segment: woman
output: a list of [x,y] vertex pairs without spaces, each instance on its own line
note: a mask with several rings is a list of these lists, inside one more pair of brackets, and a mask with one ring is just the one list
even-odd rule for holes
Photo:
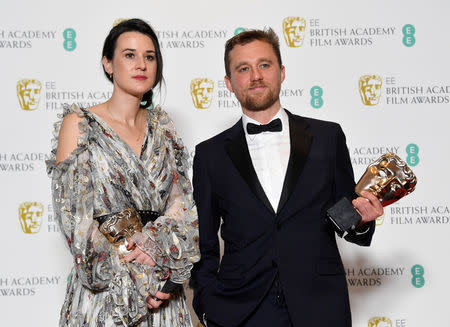
[[[192,326],[189,313],[181,286],[170,294],[163,286],[180,284],[189,278],[193,263],[199,260],[197,216],[189,181],[186,174],[186,153],[169,117],[160,107],[152,107],[152,89],[162,81],[162,58],[156,34],[148,24],[138,19],[130,19],[119,24],[111,30],[105,41],[102,61],[105,74],[115,87],[109,100],[88,110],[74,106],[65,109],[63,121],[55,124],[53,158],[46,163],[51,177],[55,213],[74,260],[74,265],[69,279],[65,301],[61,311],[60,326]],[[139,218],[144,226],[141,231]]]

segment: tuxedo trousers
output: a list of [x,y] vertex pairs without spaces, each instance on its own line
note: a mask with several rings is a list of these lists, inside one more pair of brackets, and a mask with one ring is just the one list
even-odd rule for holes
[[[244,321],[239,327],[292,327],[292,325],[279,279],[277,275],[272,284],[271,287],[256,308]],[[227,326],[222,326],[208,320],[207,327],[229,327]]]

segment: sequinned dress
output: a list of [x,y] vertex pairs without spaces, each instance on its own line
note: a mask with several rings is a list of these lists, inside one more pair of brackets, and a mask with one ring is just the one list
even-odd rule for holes
[[[167,276],[175,283],[182,283],[189,279],[193,263],[199,260],[197,211],[193,200],[191,185],[187,175],[187,154],[170,118],[159,106],[147,111],[147,127],[140,157],[96,114],[74,105],[65,109],[63,116],[75,112],[81,119],[79,127],[81,133],[77,147],[65,161],[56,164],[57,139],[62,120],[56,122],[52,144],[52,159],[47,161],[47,169],[52,181],[53,202],[55,215],[74,260],[60,317],[60,326],[87,326],[91,327],[118,326],[191,326],[190,315],[182,289],[159,309],[151,311],[146,307],[144,286],[153,285],[163,285]],[[155,269],[138,263],[127,263],[121,260],[116,248],[99,232],[96,217],[122,211],[127,208],[157,211],[162,216],[145,225],[142,233],[137,233],[134,237],[140,248],[150,254],[156,263]]]

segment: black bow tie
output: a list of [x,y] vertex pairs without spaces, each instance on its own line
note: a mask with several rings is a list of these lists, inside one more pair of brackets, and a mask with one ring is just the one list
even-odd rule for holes
[[251,123],[247,123],[247,126],[246,126],[248,134],[259,134],[259,133],[268,131],[273,132],[278,132],[282,131],[282,124],[281,120],[278,118],[265,125],[259,125]]

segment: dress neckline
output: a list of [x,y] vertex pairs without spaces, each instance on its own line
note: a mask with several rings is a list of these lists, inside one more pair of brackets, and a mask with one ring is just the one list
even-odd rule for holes
[[95,113],[87,109],[84,110],[93,117],[103,128],[109,132],[109,134],[113,136],[128,148],[129,151],[133,153],[133,154],[137,159],[142,160],[142,158],[147,142],[149,126],[150,126],[150,112],[147,108],[146,111],[146,123],[145,134],[142,143],[140,147],[140,152],[139,154],[135,152],[131,146],[121,137],[116,132],[111,126],[98,115]]

